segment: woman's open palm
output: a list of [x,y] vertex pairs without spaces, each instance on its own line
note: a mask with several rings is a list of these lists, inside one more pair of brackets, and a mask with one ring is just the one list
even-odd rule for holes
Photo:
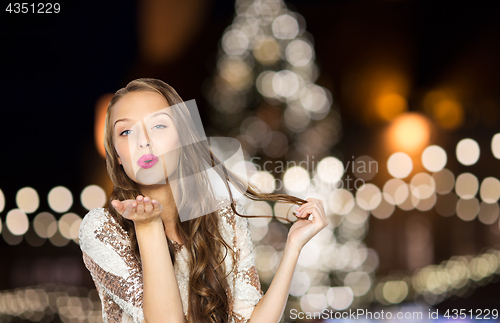
[[156,200],[140,195],[135,199],[130,199],[122,201],[117,200],[113,200],[111,203],[118,213],[125,218],[133,221],[135,225],[141,225],[148,224],[152,223],[156,221],[161,221],[160,215],[163,209],[162,205]]
[[315,235],[329,224],[329,220],[326,216],[322,201],[314,198],[308,198],[306,203],[296,209],[298,219],[290,228],[288,235],[288,242],[300,249]]

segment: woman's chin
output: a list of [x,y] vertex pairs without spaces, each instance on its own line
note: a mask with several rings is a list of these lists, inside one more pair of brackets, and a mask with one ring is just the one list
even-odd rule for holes
[[135,177],[136,177],[136,181],[140,184],[145,185],[166,184],[167,182],[165,175],[162,169],[154,169],[157,167],[154,167],[150,169],[145,169],[141,168],[137,173]]

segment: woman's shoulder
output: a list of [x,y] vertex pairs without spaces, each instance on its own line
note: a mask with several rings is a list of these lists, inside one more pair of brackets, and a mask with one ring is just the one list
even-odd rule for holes
[[110,213],[108,209],[104,208],[96,208],[89,211],[84,217],[80,226],[79,233],[80,246],[83,250],[85,248],[85,244],[93,240],[97,239],[102,241],[111,239],[128,240],[128,235],[117,221]]
[[235,202],[235,208],[238,213],[237,215],[233,210],[231,206],[231,200],[227,198],[218,198],[218,211],[221,216],[225,221],[224,222],[225,225],[229,225],[230,227],[235,228],[235,226],[240,226],[245,224],[248,219],[244,217],[239,216],[238,214],[247,215],[244,208],[238,200],[234,200]]
[[90,210],[84,217],[81,224],[80,228],[80,232],[83,230],[95,229],[100,227],[106,223],[114,223],[118,224],[109,212],[109,210],[105,208],[96,208]]

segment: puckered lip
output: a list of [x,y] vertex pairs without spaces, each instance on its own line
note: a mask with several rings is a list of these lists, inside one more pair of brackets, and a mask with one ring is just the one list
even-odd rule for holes
[[137,162],[140,167],[143,168],[147,169],[152,167],[158,162],[159,158],[153,154],[145,154],[139,158],[138,162]]

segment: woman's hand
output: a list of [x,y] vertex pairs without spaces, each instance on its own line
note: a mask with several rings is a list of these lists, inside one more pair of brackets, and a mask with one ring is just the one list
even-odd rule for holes
[[111,203],[118,213],[125,218],[133,221],[136,227],[148,225],[156,223],[162,223],[160,215],[163,209],[162,205],[157,200],[153,200],[148,197],[144,197],[140,195],[135,199],[123,200],[125,201],[113,200]]
[[296,209],[297,214],[295,215],[300,219],[291,226],[288,234],[287,243],[300,251],[306,243],[320,231],[328,225],[329,221],[325,214],[325,212],[322,201],[314,198],[308,198],[306,203]]

